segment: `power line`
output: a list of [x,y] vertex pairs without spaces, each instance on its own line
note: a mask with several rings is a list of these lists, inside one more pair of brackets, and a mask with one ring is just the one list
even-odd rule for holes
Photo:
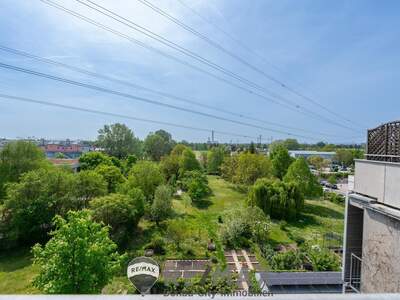
[[[235,73],[185,48],[151,31],[144,27],[139,25],[124,17],[90,0],[85,0],[97,7],[93,7],[81,0],[74,0],[118,22],[127,26],[132,29],[141,33],[148,37],[149,37],[190,57],[207,65],[208,66],[236,79],[237,80],[272,96],[273,97],[278,98],[289,104],[321,119],[327,121],[332,122],[342,127],[343,125],[299,105],[292,101],[277,94],[271,92],[258,84],[246,79]],[[143,1],[150,4],[150,2],[143,0],[137,0],[143,3]],[[222,46],[220,50],[227,51]],[[205,38],[212,42],[214,42],[203,36],[201,37]],[[251,67],[255,68],[255,67],[247,63]],[[236,59],[241,59],[240,57],[236,57]],[[230,55],[234,55],[231,52]],[[247,62],[243,61],[241,62],[245,63]]]
[[306,138],[304,139],[320,140],[313,137],[296,134],[279,130],[256,125],[223,117],[178,106],[161,102],[154,100],[125,93],[94,85],[76,81],[60,77],[15,66],[7,64],[0,63],[0,67],[32,75],[49,79],[56,81],[65,83],[105,93],[114,95],[128,99],[142,102],[178,110],[211,118],[236,124],[268,131],[295,137]]
[[[317,118],[318,120],[322,120],[337,126],[358,132],[358,131],[353,128],[344,125],[317,114],[296,104],[294,108],[286,103],[279,102],[275,99],[267,97],[252,90],[246,88],[233,82],[202,69],[178,58],[161,51],[153,47],[149,46],[144,43],[122,33],[104,25],[78,13],[62,6],[49,0],[40,0],[40,1],[63,11],[100,28],[124,38],[131,42],[136,44],[149,50],[187,66],[210,76],[249,93],[256,96],[268,101],[282,106],[293,111],[302,113],[310,117]],[[302,111],[299,110],[301,107]],[[283,97],[277,96],[281,98]]]
[[0,93],[0,98],[9,99],[25,102],[32,103],[49,106],[78,111],[115,117],[150,123],[168,126],[186,129],[198,131],[205,132],[209,133],[214,132],[218,133],[222,135],[233,136],[245,138],[255,139],[256,137],[238,134],[232,132],[218,131],[211,129],[202,128],[190,126],[174,123],[161,121],[142,118],[121,114],[113,113],[85,108],[67,105],[28,98],[9,95]]
[[[241,57],[223,47],[223,46],[199,32],[192,27],[184,23],[178,19],[172,16],[157,6],[146,0],[136,0],[150,8],[154,11],[168,19],[187,31],[190,32],[205,41],[209,44],[242,63],[256,72],[262,75],[266,78],[299,97],[300,97],[328,112],[348,122],[354,126],[354,121],[337,113],[337,112],[328,108],[317,101],[303,94],[292,88],[285,83],[278,79],[268,74],[259,68],[251,64]],[[88,2],[93,3],[91,0],[87,0]]]
[[106,80],[131,87],[139,89],[156,94],[172,99],[210,109],[246,119],[255,121],[288,129],[312,133],[313,134],[318,134],[324,136],[340,137],[339,135],[335,135],[307,130],[289,126],[286,126],[278,123],[265,121],[260,119],[247,116],[227,110],[208,105],[186,98],[177,96],[161,91],[152,89],[136,84],[123,80],[122,80],[102,74],[97,73],[63,63],[39,56],[23,51],[0,45],[0,50],[17,55],[25,57],[41,62],[56,66],[65,68],[73,71],[97,78]]

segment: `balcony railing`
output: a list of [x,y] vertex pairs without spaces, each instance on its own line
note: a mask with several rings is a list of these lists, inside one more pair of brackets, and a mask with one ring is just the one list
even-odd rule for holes
[[351,253],[350,266],[350,280],[348,286],[353,290],[358,293],[360,293],[361,285],[361,275],[362,259],[353,253]]

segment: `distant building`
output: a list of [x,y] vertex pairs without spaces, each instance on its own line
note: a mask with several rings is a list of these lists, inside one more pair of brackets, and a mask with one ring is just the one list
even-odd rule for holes
[[299,150],[289,150],[289,152],[290,156],[294,158],[303,157],[306,159],[311,156],[318,156],[328,160],[333,160],[335,155],[336,155],[336,152],[325,152],[317,151]]
[[93,147],[87,146],[83,146],[79,144],[73,143],[51,143],[41,146],[41,147],[44,151],[45,152],[47,157],[50,158],[55,158],[58,153],[64,154],[66,158],[72,159],[80,157],[82,154],[90,151],[94,150]]
[[368,131],[368,139],[366,159],[359,159],[355,161],[355,168],[354,183],[350,184],[354,186],[348,194],[346,201],[343,260],[343,279],[346,283],[345,289],[363,293],[400,293],[400,149],[400,122],[392,122]]

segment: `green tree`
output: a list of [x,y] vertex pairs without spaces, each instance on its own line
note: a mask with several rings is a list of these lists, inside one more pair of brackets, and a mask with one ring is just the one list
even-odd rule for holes
[[284,182],[296,182],[303,195],[307,197],[315,197],[322,196],[322,188],[319,183],[316,177],[311,172],[308,166],[306,161],[303,157],[299,157],[290,165],[288,170],[284,178]]
[[136,155],[132,154],[131,154],[127,156],[125,163],[125,167],[128,172],[132,167],[135,163],[136,165],[137,160],[138,160]]
[[39,274],[34,280],[33,285],[45,293],[50,294],[96,294],[100,293],[102,289],[113,277],[117,272],[121,270],[121,262],[126,258],[115,251],[117,247],[108,236],[108,229],[93,221],[87,211],[71,212],[67,213],[67,220],[57,216],[54,220],[54,225],[56,228],[51,234],[52,237],[43,248],[38,244],[33,247],[34,263],[39,269]]
[[250,206],[257,206],[263,210],[265,214],[269,215],[271,218],[278,219],[293,220],[299,215],[304,205],[304,197],[296,182],[283,182],[279,180],[263,179],[258,179],[249,192],[247,203]]
[[132,237],[133,232],[144,213],[144,196],[140,189],[135,189],[130,191],[129,195],[115,194],[111,194],[93,199],[90,203],[90,207],[93,212],[93,216],[94,220],[101,222],[111,227],[111,236],[114,241],[121,245],[128,241],[130,235]]
[[283,145],[280,144],[274,145],[270,151],[270,157],[272,164],[272,169],[273,175],[280,179],[283,179],[289,167],[293,160],[290,156],[288,151]]
[[235,176],[237,171],[238,161],[238,155],[234,155],[232,156],[226,156],[224,159],[222,164],[221,165],[221,177],[228,181],[233,182],[233,180]]
[[318,171],[320,171],[324,168],[328,166],[329,162],[321,157],[321,156],[314,155],[307,158],[308,163],[315,167]]
[[161,185],[156,188],[153,204],[152,202],[152,204],[150,212],[151,218],[152,220],[156,222],[157,226],[158,226],[160,222],[166,219],[170,216],[172,208],[172,192],[170,187],[166,185]]
[[234,170],[235,173],[233,177],[233,182],[239,184],[250,185],[254,183],[258,178],[269,177],[271,176],[271,163],[269,159],[263,155],[260,154],[242,153],[237,157],[237,162],[236,166]]
[[171,154],[171,155],[166,156],[162,157],[161,161],[160,162],[160,169],[164,175],[165,179],[166,178],[167,182],[173,185],[179,176],[180,160],[180,156]]
[[220,146],[221,147],[215,147],[208,151],[207,156],[207,172],[210,174],[220,174],[220,169],[224,159],[226,152],[224,148]]
[[99,135],[98,136],[97,144],[104,149],[107,154],[114,156],[120,159],[126,158],[130,154],[134,154],[141,157],[141,144],[139,139],[135,138],[133,132],[126,125],[117,123],[110,125],[104,125],[104,127],[98,131]]
[[111,158],[109,156],[104,154],[100,152],[87,152],[82,155],[79,159],[80,167],[81,170],[92,170],[96,169],[99,165],[109,165],[109,166],[113,165]]
[[205,197],[211,193],[211,190],[208,185],[208,180],[206,175],[203,172],[196,170],[194,171],[189,171],[184,173],[182,177],[183,188],[186,190],[193,201],[197,201],[200,200]]
[[154,133],[150,133],[146,138],[144,142],[144,148],[145,152],[151,159],[155,161],[159,161],[162,157],[169,154],[176,143],[172,140],[172,136],[167,132],[163,130],[159,130]]
[[254,142],[251,142],[249,146],[249,151],[251,154],[255,154],[257,152],[255,146]]
[[336,154],[333,160],[344,166],[349,167],[353,166],[354,164],[354,159],[359,159],[363,158],[363,156],[364,152],[362,150],[358,149],[338,149],[336,150]]
[[329,183],[333,185],[333,184],[337,184],[337,180],[336,176],[332,174],[332,175],[329,176],[327,180],[328,180]]
[[175,155],[179,157],[182,155],[184,150],[188,149],[188,147],[183,144],[178,144],[172,149],[171,154],[171,155]]
[[296,150],[300,148],[300,146],[297,140],[295,139],[289,138],[285,140],[282,143],[285,148],[289,150]]
[[126,181],[125,177],[122,174],[120,170],[120,169],[115,166],[111,165],[100,165],[95,169],[95,173],[96,172],[102,176],[107,183],[107,188],[109,193],[112,193],[116,191],[118,185]]
[[180,160],[180,167],[179,172],[182,176],[185,172],[189,171],[200,170],[201,168],[200,164],[196,157],[194,153],[191,149],[187,148],[182,153]]
[[56,214],[63,214],[67,211],[76,207],[75,194],[75,180],[74,175],[59,168],[50,168],[46,169],[40,169],[23,174],[19,183],[13,183],[8,186],[7,193],[4,204],[4,211],[5,221],[9,227],[8,234],[10,238],[29,243],[44,239],[48,231],[51,227],[51,221]]
[[77,173],[76,178],[76,186],[75,188],[77,199],[80,203],[79,208],[86,208],[90,200],[96,197],[102,196],[108,193],[108,185],[103,176],[96,172],[91,170],[81,171],[81,172]]
[[48,166],[50,165],[45,158],[44,152],[34,144],[30,142],[20,141],[11,142],[6,145],[0,153],[0,199],[4,196],[5,190],[5,184],[9,182],[17,182],[22,174],[26,172]]
[[150,202],[152,201],[156,188],[164,182],[164,178],[161,172],[159,167],[156,163],[148,161],[140,161],[134,165],[130,172],[130,176],[128,178],[127,186],[136,187],[142,190],[147,200]]

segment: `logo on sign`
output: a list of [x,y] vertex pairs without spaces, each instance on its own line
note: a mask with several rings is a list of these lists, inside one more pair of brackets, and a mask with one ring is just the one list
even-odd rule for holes
[[159,266],[156,261],[148,257],[139,257],[132,260],[129,264],[127,270],[127,274],[128,278],[132,283],[137,290],[142,294],[147,293],[159,278]]

